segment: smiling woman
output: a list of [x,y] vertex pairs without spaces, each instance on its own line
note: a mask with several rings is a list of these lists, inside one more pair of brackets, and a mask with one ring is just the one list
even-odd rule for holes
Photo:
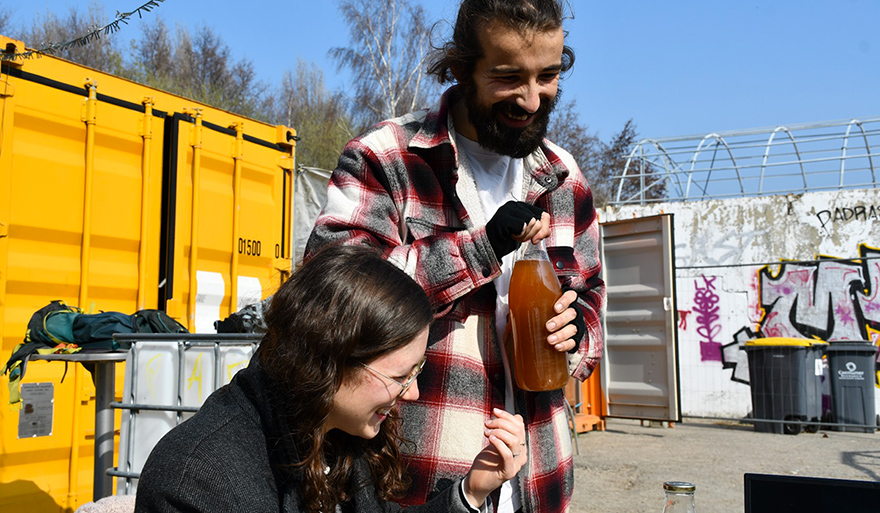
[[[248,368],[236,374],[231,383],[211,395],[197,414],[167,434],[151,453],[139,480],[136,510],[169,512],[276,511],[282,512],[393,511],[400,508],[389,501],[401,495],[409,485],[408,475],[399,457],[400,425],[396,404],[419,399],[417,378],[423,367],[433,311],[422,289],[408,276],[373,250],[362,246],[330,246],[305,264],[275,294],[266,318],[268,331]],[[522,445],[526,434],[521,417],[498,411],[495,418],[486,421],[488,443],[465,478],[414,511],[466,513],[483,505],[489,493],[514,476],[528,459]]]

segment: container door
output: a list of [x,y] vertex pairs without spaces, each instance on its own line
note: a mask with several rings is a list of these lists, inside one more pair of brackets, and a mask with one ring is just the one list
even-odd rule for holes
[[[149,257],[158,249],[160,223],[161,147],[150,138],[162,139],[162,120],[144,104],[128,102],[101,93],[104,81],[90,80],[91,71],[44,57],[16,67],[4,63],[0,109],[0,246],[0,327],[3,363],[23,339],[32,313],[56,299],[89,311],[132,311],[157,304],[158,259]],[[80,365],[51,362],[31,362],[21,383],[22,407],[10,407],[6,377],[0,387],[0,484],[0,511],[58,511],[60,507],[72,508],[92,498],[94,411],[92,401],[95,391],[90,374]],[[65,71],[64,81],[51,79]]]
[[215,333],[214,322],[273,293],[291,271],[290,220],[293,181],[290,151],[274,142],[249,135],[243,122],[227,128],[202,118],[201,112],[169,115],[166,144],[164,244],[161,291],[167,313],[183,323],[192,332]]
[[[172,114],[189,100],[50,56],[3,63],[0,75],[0,343],[4,362],[24,337],[30,315],[56,298],[86,310],[134,313],[137,309],[181,305],[177,310],[180,320],[188,321],[187,301],[198,302],[195,293],[190,294],[188,275],[206,274],[195,289],[214,310],[208,313],[206,326],[235,309],[271,294],[291,270],[290,225],[295,131],[247,119],[204,105],[192,104],[191,114]],[[95,391],[91,375],[81,364],[32,361],[21,384],[22,408],[10,408],[6,376],[0,386],[0,511],[54,512],[71,511],[93,498],[94,405]],[[23,43],[0,36],[0,49],[24,51]],[[123,387],[124,366],[116,366],[117,396]],[[201,119],[202,134],[195,134],[196,118]]]
[[663,421],[680,421],[680,395],[678,374],[676,314],[674,284],[674,249],[671,214],[655,216],[601,224],[601,248],[604,277],[607,288],[607,302],[605,322],[606,352],[602,362],[602,376],[607,398],[608,416]]

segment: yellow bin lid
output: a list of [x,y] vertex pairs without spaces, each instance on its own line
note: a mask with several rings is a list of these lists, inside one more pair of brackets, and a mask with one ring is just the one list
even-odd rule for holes
[[828,342],[812,339],[789,338],[781,337],[769,337],[763,338],[753,339],[746,341],[746,346],[790,346],[809,347],[815,345],[828,345]]

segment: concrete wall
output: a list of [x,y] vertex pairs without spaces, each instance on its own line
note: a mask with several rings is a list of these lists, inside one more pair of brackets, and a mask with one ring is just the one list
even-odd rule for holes
[[[817,338],[831,342],[846,340],[870,340],[878,345],[880,328],[880,189],[864,189],[754,198],[652,204],[644,206],[609,207],[600,212],[602,222],[667,213],[673,214],[681,381],[682,413],[687,416],[745,417],[751,411],[751,402],[745,341],[759,336],[768,337]],[[880,391],[875,386],[875,395],[880,413]]]

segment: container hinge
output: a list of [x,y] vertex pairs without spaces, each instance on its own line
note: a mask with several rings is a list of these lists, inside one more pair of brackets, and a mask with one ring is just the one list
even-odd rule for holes
[[186,308],[184,304],[180,301],[172,299],[167,301],[165,306],[166,314],[172,318],[180,321],[186,318]]
[[0,222],[0,238],[4,238],[8,236],[8,225],[4,223]]
[[289,170],[293,170],[294,166],[294,158],[289,155],[285,155],[278,158],[278,164],[282,169]]

